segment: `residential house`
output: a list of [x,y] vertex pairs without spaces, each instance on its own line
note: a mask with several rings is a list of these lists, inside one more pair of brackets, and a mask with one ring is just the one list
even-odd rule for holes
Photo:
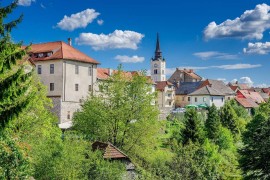
[[240,98],[236,97],[235,99],[238,104],[247,110],[250,115],[251,113],[252,108],[255,108],[259,106],[259,105],[252,100],[253,99],[247,98]]
[[52,42],[37,44],[32,44],[30,49],[28,53],[31,61],[35,63],[37,73],[40,78],[41,82],[46,86],[48,91],[47,96],[52,99],[53,105],[52,111],[56,114],[59,119],[59,123],[65,123],[69,122],[69,126],[71,125],[70,121],[72,121],[73,113],[79,110],[82,100],[88,96],[89,91],[93,91],[93,86],[96,82],[97,70],[97,66],[99,62],[90,57],[71,46],[71,41],[67,44],[61,41],[55,41],[57,42]]
[[228,86],[222,81],[220,80],[216,80],[206,79],[200,86],[198,89],[207,85],[209,86],[209,85],[216,90],[217,90],[223,94],[224,94],[225,98],[225,100],[230,100],[235,98],[236,93]]
[[247,84],[243,83],[239,83],[237,80],[235,83],[230,83],[232,82],[228,83],[228,86],[235,92],[237,92],[239,90],[245,90],[250,88]]
[[223,106],[225,102],[225,94],[214,88],[213,88],[211,84],[209,85],[204,86],[189,94],[187,95],[191,97],[190,100],[191,100],[190,103],[194,105],[198,105],[203,104],[208,106],[212,106],[214,103],[216,107],[219,108]]
[[185,107],[185,106],[190,104],[191,100],[190,101],[190,97],[191,96],[187,95],[197,90],[203,82],[204,81],[201,81],[197,82],[180,82],[179,86],[177,83],[175,86],[176,87],[175,94],[175,107]]
[[156,90],[158,93],[157,103],[160,110],[161,109],[171,109],[175,107],[175,103],[174,98],[175,100],[175,88],[173,84],[168,81],[157,81],[156,84]]
[[237,97],[240,98],[244,98],[253,100],[255,103],[260,104],[264,102],[265,102],[265,101],[260,94],[261,93],[255,92],[251,92],[247,90],[238,90],[237,93]]
[[176,68],[176,70],[171,76],[168,80],[168,81],[172,83],[179,82],[179,83],[182,82],[198,82],[202,80],[202,77],[201,77],[195,73],[193,69],[182,69]]

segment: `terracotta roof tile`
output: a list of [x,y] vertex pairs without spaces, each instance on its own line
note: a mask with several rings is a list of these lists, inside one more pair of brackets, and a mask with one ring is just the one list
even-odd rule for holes
[[[52,42],[37,44],[32,44],[29,51],[28,51],[30,55],[30,59],[33,61],[38,61],[55,60],[60,59],[73,60],[83,62],[91,63],[95,64],[99,64],[99,62],[69,45],[64,42],[60,41],[55,41],[57,42]],[[42,55],[42,57],[38,57],[38,53]]]
[[160,91],[164,91],[165,87],[169,85],[173,86],[173,84],[171,82],[167,81],[157,81],[156,84],[156,89]]
[[238,90],[238,92],[239,92],[246,98],[252,99],[253,101],[260,104],[260,103],[265,102],[261,95],[257,92],[251,92],[247,90]]
[[254,102],[251,98],[240,98],[236,97],[235,100],[241,105],[245,108],[254,108],[260,106],[258,104]]

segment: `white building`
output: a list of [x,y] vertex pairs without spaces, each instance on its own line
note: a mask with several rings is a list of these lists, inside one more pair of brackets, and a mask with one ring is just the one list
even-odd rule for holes
[[173,85],[173,84],[168,81],[158,81],[160,82],[156,82],[156,90],[158,93],[157,102],[159,109],[161,109],[168,108],[169,110],[173,108],[174,108],[175,104],[175,89]]
[[35,63],[36,67],[36,71],[40,78],[42,83],[47,86],[48,94],[47,96],[52,99],[54,107],[53,106],[52,111],[57,115],[59,119],[59,123],[65,123],[71,121],[74,112],[80,109],[80,104],[84,98],[88,96],[89,92],[93,92],[93,86],[96,80],[97,68],[98,62],[85,54],[72,47],[72,46],[60,41],[53,42],[38,44],[33,44],[29,53],[30,59]]
[[225,100],[225,95],[219,91],[215,89],[209,85],[207,85],[187,95],[190,97],[190,104],[194,105],[198,105],[203,104],[208,106],[212,106],[214,103],[216,107],[219,108],[223,106],[224,106]]
[[166,62],[164,58],[162,57],[162,53],[160,49],[159,36],[157,33],[157,40],[156,44],[155,57],[151,59],[151,77],[154,82],[159,81],[166,81]]

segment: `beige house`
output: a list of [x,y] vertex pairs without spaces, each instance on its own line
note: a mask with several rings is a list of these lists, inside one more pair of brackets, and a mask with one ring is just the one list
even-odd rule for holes
[[88,96],[89,91],[93,91],[93,85],[96,83],[97,69],[98,62],[85,54],[72,47],[72,46],[60,41],[56,42],[52,42],[39,44],[33,44],[29,52],[30,60],[34,62],[36,66],[37,73],[40,78],[42,83],[47,87],[48,94],[47,96],[53,100],[53,106],[52,111],[58,116],[60,125],[62,123],[70,122],[73,116],[73,113],[79,110],[82,100]]
[[174,72],[168,80],[169,82],[173,83],[190,82],[198,82],[202,80],[202,77],[201,77],[195,73],[193,69],[182,69],[176,68],[175,72]]
[[160,108],[158,109],[167,108],[171,109],[175,107],[175,89],[172,83],[171,83],[167,81],[160,81],[156,82],[156,91],[158,92],[157,103],[158,106]]

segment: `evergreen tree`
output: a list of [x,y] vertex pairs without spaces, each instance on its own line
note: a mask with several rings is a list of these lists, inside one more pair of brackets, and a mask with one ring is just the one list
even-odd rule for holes
[[29,92],[32,72],[27,72],[24,66],[17,60],[21,60],[26,54],[26,50],[21,49],[21,43],[16,44],[11,41],[10,34],[11,30],[22,20],[22,16],[15,20],[7,23],[4,23],[5,18],[10,14],[17,5],[17,1],[15,1],[6,7],[0,7],[0,88],[0,128],[3,128],[12,118],[16,116],[28,105],[32,98],[31,90]]
[[196,142],[202,142],[204,138],[205,133],[203,129],[203,125],[202,122],[199,121],[198,116],[198,115],[195,109],[191,108],[193,109],[188,109],[185,113],[184,128],[181,133],[183,137],[183,143],[184,145],[191,141],[195,143]]
[[239,133],[239,126],[238,117],[235,111],[232,107],[229,102],[226,102],[224,106],[221,108],[220,113],[220,117],[222,125],[230,130],[233,134],[238,133]]
[[218,111],[215,105],[213,104],[212,106],[208,108],[208,115],[205,123],[205,127],[207,132],[208,138],[213,140],[215,143],[218,138],[219,133],[221,126],[220,117],[218,113]]

